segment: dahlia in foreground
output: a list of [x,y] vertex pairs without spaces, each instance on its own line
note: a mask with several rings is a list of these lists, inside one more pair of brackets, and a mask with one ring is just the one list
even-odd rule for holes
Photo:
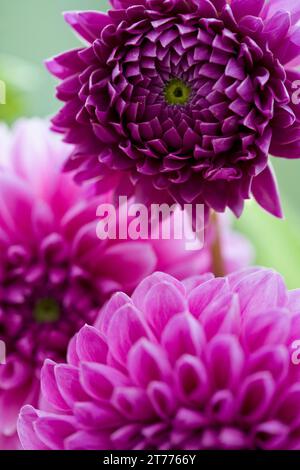
[[47,360],[42,371],[42,390],[47,407],[37,410],[30,406],[24,407],[21,413],[18,428],[21,441],[25,449],[121,449],[300,449],[300,367],[292,364],[290,346],[299,333],[300,317],[300,291],[288,292],[281,277],[275,272],[254,267],[224,278],[215,278],[210,274],[180,282],[167,274],[157,273],[144,280],[135,291],[131,298],[122,293],[115,294],[105,307],[94,327],[84,326],[70,343],[67,363],[58,365]]
[[107,15],[96,11],[66,13],[65,19],[87,44],[81,48],[64,53],[48,61],[48,70],[62,81],[57,90],[57,97],[66,104],[53,120],[54,129],[64,135],[65,141],[75,145],[67,167],[77,171],[77,181],[92,179],[99,191],[114,187],[119,194],[134,194],[139,201],[175,201],[181,204],[193,202],[202,203],[220,213],[228,207],[238,216],[242,213],[244,201],[253,195],[260,205],[277,217],[282,215],[276,183],[268,156],[269,152],[276,157],[299,158],[300,118],[299,106],[292,101],[293,82],[300,78],[297,68],[300,62],[299,26],[300,6],[293,0],[111,0],[113,7]]

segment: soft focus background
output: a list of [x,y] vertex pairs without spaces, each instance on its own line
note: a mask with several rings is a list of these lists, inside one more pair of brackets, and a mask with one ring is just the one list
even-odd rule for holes
[[[44,59],[70,48],[77,47],[79,43],[69,27],[65,24],[61,12],[67,10],[88,9],[98,9],[107,10],[109,1],[103,0],[0,0],[1,9],[0,22],[1,47],[0,56],[0,79],[7,84],[7,105],[0,105],[0,119],[12,123],[17,117],[37,115],[42,116],[49,116],[57,109],[58,104],[54,98],[54,82],[45,69],[43,63]],[[245,212],[236,225],[242,231],[253,241],[257,254],[257,263],[276,268],[284,275],[289,287],[300,287],[300,190],[299,186],[300,160],[292,161],[273,159],[283,199],[283,204],[286,217],[285,221],[278,221],[266,214],[253,203],[249,203]]]

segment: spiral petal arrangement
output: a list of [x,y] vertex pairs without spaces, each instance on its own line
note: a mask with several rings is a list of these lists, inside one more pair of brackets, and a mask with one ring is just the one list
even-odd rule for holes
[[292,363],[292,346],[299,330],[300,319],[299,308],[300,291],[288,292],[281,277],[277,273],[268,270],[251,268],[220,279],[207,275],[181,282],[163,273],[155,273],[140,284],[131,298],[122,293],[115,294],[104,309],[94,327],[84,326],[69,344],[68,363],[60,365],[48,360],[43,367],[41,382],[45,400],[51,404],[52,412],[27,406],[20,412],[19,433],[24,449],[79,450],[131,450],[278,449],[300,449],[300,384],[300,368]]
[[269,159],[269,151],[277,157],[299,158],[300,112],[292,98],[294,81],[300,76],[296,69],[300,59],[299,30],[300,7],[291,1],[213,0],[113,0],[113,8],[107,15],[97,12],[70,12],[65,15],[66,20],[79,35],[88,43],[86,47],[68,52],[48,61],[48,69],[63,82],[58,86],[57,97],[66,104],[53,120],[54,129],[64,134],[66,142],[76,144],[67,167],[76,170],[78,181],[92,180],[100,192],[110,187],[123,194],[134,194],[137,199],[145,202],[162,201],[175,201],[179,203],[202,203],[220,213],[228,207],[238,216],[242,213],[244,201],[253,195],[260,205],[275,216],[282,215],[276,182]]

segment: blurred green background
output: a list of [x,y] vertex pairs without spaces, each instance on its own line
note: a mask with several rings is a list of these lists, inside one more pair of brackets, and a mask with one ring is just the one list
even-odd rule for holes
[[[5,120],[10,123],[17,117],[23,115],[30,116],[34,115],[45,116],[52,115],[59,106],[54,97],[54,90],[55,82],[46,71],[43,63],[44,59],[73,47],[78,47],[79,41],[68,26],[64,22],[61,13],[66,10],[88,9],[98,9],[107,10],[109,1],[103,0],[0,0],[1,4],[0,25],[1,46],[0,57],[0,77],[7,85],[7,106],[0,106],[0,119]],[[299,187],[300,161],[273,159],[283,199],[286,217],[285,221],[278,221],[267,215],[254,204],[250,203],[241,219],[236,225],[241,231],[245,232],[255,245],[258,263],[274,267],[284,274],[288,283],[291,287],[300,286],[300,192]]]

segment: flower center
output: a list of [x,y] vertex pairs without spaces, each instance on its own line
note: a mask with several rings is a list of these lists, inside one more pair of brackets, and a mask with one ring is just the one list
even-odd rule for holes
[[169,105],[186,105],[190,97],[191,91],[190,87],[185,84],[182,80],[176,78],[171,80],[166,84],[164,92],[165,98]]
[[52,298],[42,298],[37,301],[34,310],[33,315],[36,321],[40,323],[51,323],[55,322],[59,319],[60,315],[60,310],[58,302]]

